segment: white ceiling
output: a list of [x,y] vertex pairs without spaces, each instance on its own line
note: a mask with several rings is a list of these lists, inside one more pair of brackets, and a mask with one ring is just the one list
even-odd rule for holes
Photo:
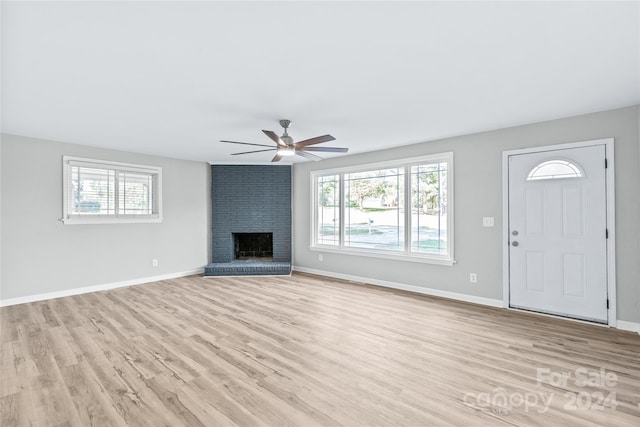
[[2,3],[2,131],[8,133],[199,161],[222,162],[269,162],[273,153],[229,156],[243,147],[220,143],[220,139],[270,144],[260,129],[280,131],[277,120],[285,117],[293,121],[290,132],[297,141],[330,132],[338,140],[326,146],[345,146],[355,153],[626,106],[640,103],[640,11],[639,2],[323,2],[27,2]]

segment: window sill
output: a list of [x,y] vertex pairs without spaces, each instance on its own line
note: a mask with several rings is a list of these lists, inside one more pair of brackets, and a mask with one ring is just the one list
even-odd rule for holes
[[414,262],[421,263],[448,266],[452,266],[457,262],[453,259],[447,258],[414,254],[410,255],[405,253],[397,253],[386,251],[369,250],[358,248],[338,248],[330,246],[318,246],[309,246],[310,251],[334,253],[346,255],[360,256],[393,260]]
[[164,220],[160,217],[150,217],[146,216],[141,218],[137,217],[101,217],[76,217],[59,219],[65,225],[99,224],[118,224],[141,223],[160,223]]

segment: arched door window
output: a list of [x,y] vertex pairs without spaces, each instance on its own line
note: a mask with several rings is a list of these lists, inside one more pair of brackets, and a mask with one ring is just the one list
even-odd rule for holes
[[576,164],[570,161],[559,159],[555,159],[542,162],[535,166],[530,172],[527,177],[527,181],[538,180],[558,179],[571,178],[581,178],[585,176],[581,168]]

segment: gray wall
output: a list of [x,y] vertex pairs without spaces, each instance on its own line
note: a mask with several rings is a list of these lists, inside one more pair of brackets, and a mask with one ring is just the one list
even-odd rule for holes
[[[375,152],[339,157],[318,162],[297,163],[294,167],[294,266],[431,288],[482,297],[502,300],[502,248],[501,155],[504,150],[589,140],[611,137],[615,137],[617,256],[617,297],[618,319],[640,323],[640,177],[639,106],[621,109],[434,141]],[[323,253],[323,263],[318,260],[318,252],[310,251],[310,172],[314,170],[406,158],[447,151],[454,151],[455,187],[455,256],[457,263],[451,267],[332,253]],[[496,218],[495,228],[482,228],[482,216],[492,216]],[[478,283],[469,283],[469,272],[478,273]],[[342,141],[342,145],[348,145],[348,141]]]
[[233,242],[232,233],[241,232],[273,232],[273,261],[290,262],[291,256],[291,167],[287,165],[278,166],[266,165],[211,165],[212,216],[212,262],[229,262],[233,260]]
[[[2,135],[1,182],[2,211],[1,272],[1,298],[6,299],[187,271],[204,267],[208,260],[209,164],[191,162],[9,135]],[[62,155],[67,155],[158,166],[163,167],[163,222],[155,224],[125,224],[63,225],[59,220],[62,215]],[[154,258],[159,260],[159,267],[151,267]]]

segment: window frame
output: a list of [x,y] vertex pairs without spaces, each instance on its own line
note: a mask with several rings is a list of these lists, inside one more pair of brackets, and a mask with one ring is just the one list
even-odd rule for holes
[[[62,188],[63,192],[62,199],[63,209],[61,221],[65,225],[88,224],[112,224],[135,223],[159,223],[163,221],[162,208],[162,167],[103,160],[70,156],[63,156],[63,184]],[[154,214],[119,214],[117,208],[114,214],[106,214],[84,215],[74,214],[69,211],[70,181],[71,168],[77,165],[99,169],[115,171],[116,187],[118,180],[118,172],[127,172],[149,174],[153,180],[153,191],[154,197],[153,208]],[[119,201],[115,196],[116,208]]]
[[[309,250],[327,252],[424,263],[451,266],[455,263],[454,250],[454,152],[444,152],[435,154],[389,161],[370,163],[353,166],[310,171],[311,197],[311,231]],[[344,174],[357,173],[390,168],[404,168],[404,251],[389,251],[381,249],[355,248],[344,245],[345,217],[345,185]],[[428,254],[411,251],[412,216],[411,179],[411,167],[422,164],[444,162],[447,166],[447,231],[447,255]],[[319,197],[317,183],[318,177],[337,174],[340,191],[339,210],[338,214],[339,224],[339,241],[337,245],[328,245],[317,242]]]

